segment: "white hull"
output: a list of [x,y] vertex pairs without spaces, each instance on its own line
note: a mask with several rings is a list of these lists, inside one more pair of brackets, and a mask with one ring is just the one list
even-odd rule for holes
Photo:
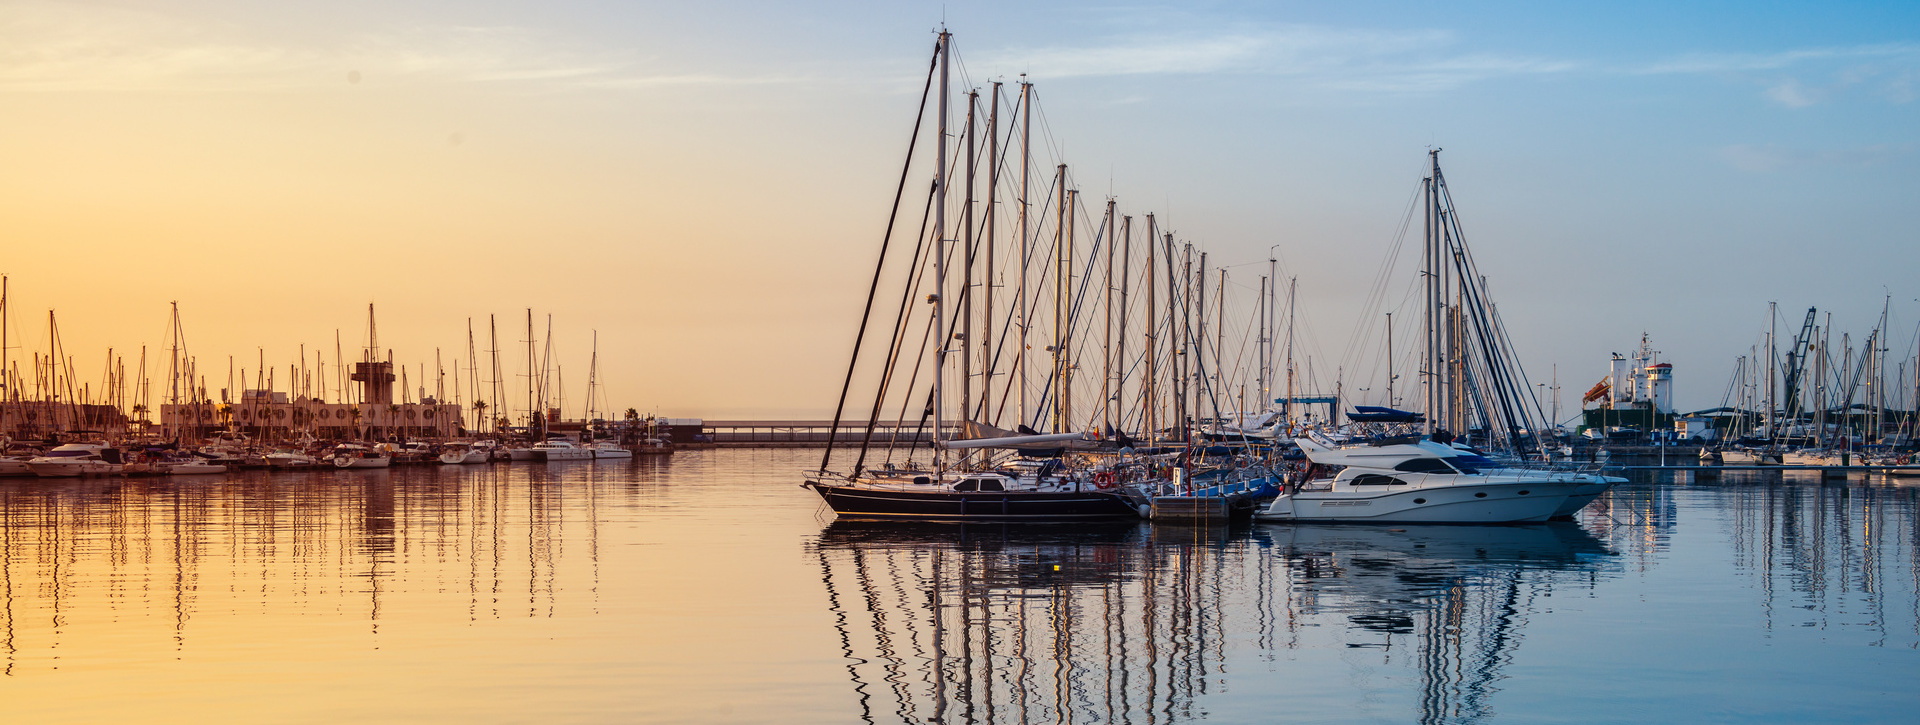
[[336,468],[351,469],[386,468],[390,466],[392,460],[390,456],[382,456],[361,458],[348,456],[338,456],[331,460]]
[[25,459],[11,458],[0,459],[0,477],[23,476],[31,476],[35,475]]
[[34,474],[41,477],[73,477],[93,475],[109,475],[121,472],[123,466],[99,461],[36,461],[28,464]]
[[537,460],[535,451],[530,448],[510,448],[505,450],[509,460],[516,461],[532,461]]
[[630,451],[619,447],[599,448],[597,447],[592,449],[593,456],[596,460],[617,459],[631,459],[635,455]]
[[449,465],[484,464],[488,462],[489,458],[488,452],[484,450],[473,449],[465,451],[450,451],[439,455],[438,459],[442,464]]
[[269,466],[276,469],[288,469],[309,468],[319,466],[321,461],[310,456],[289,454],[291,455],[269,455],[264,458]]
[[1600,482],[1581,484],[1567,498],[1554,513],[1554,518],[1570,516],[1577,512],[1608,491],[1615,483],[1624,481],[1624,479],[1612,479],[1602,478]]
[[590,460],[594,458],[594,452],[588,449],[570,448],[555,448],[553,449],[543,449],[538,452],[543,460],[548,462],[582,460]]
[[1388,523],[1517,523],[1544,522],[1553,516],[1580,485],[1574,481],[1532,480],[1453,484],[1433,487],[1394,487],[1389,491],[1304,491],[1279,497],[1268,508],[1255,513],[1256,520],[1269,521]]
[[1780,463],[1775,455],[1755,451],[1730,449],[1719,452],[1723,465],[1776,465]]

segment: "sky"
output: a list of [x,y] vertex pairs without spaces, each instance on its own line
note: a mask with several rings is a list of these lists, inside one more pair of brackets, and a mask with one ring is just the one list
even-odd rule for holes
[[132,368],[141,345],[156,359],[177,300],[191,349],[217,389],[227,367],[284,366],[316,350],[333,367],[336,330],[348,361],[365,342],[368,303],[378,310],[380,345],[413,370],[466,359],[469,319],[487,378],[490,315],[509,387],[523,375],[528,308],[544,341],[548,317],[570,411],[583,407],[594,350],[609,407],[671,416],[809,418],[831,413],[898,175],[936,27],[952,30],[967,86],[1028,75],[1040,97],[1048,160],[1072,165],[1074,182],[1096,206],[1110,195],[1127,215],[1153,212],[1252,292],[1271,252],[1298,286],[1299,353],[1355,390],[1377,380],[1366,301],[1433,148],[1438,148],[1471,245],[1533,381],[1559,376],[1565,406],[1645,335],[1674,369],[1679,408],[1719,406],[1735,364],[1764,334],[1772,301],[1787,335],[1812,306],[1857,342],[1889,307],[1891,355],[1911,359],[1920,309],[1920,231],[1920,6],[1900,3],[1277,3],[1083,4],[1059,3],[251,3],[0,2],[0,271],[9,276],[9,356],[45,352],[49,309],[82,380],[99,379],[109,347]]

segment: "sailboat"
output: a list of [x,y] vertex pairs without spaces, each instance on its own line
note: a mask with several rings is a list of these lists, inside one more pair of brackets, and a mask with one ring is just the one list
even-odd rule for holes
[[[909,265],[900,319],[907,319],[908,302],[919,299],[923,283],[933,290],[923,298],[931,308],[928,333],[935,341],[929,353],[932,371],[923,420],[930,417],[932,436],[928,450],[915,449],[900,465],[889,460],[877,468],[866,467],[867,455],[878,440],[875,431],[886,389],[883,381],[851,471],[830,471],[834,447],[832,438],[820,468],[801,485],[816,492],[842,518],[984,521],[1046,521],[1138,518],[1145,503],[1128,494],[1123,469],[1096,470],[1062,454],[1067,446],[1093,440],[1086,432],[1067,431],[1044,434],[1024,428],[1001,435],[956,437],[956,433],[972,428],[972,401],[963,382],[958,395],[944,382],[956,360],[967,365],[967,344],[948,345],[936,340],[965,340],[973,326],[952,324],[973,311],[970,301],[957,308],[962,317],[951,317],[956,300],[965,300],[972,285],[973,237],[973,107],[977,97],[969,94],[967,203],[964,223],[968,253],[960,255],[965,275],[949,275],[948,259],[956,246],[947,219],[951,34],[939,32],[927,81],[927,92],[938,77],[935,179],[931,191],[932,233],[915,252],[914,260],[928,259],[931,277]],[[876,295],[888,266],[884,243],[832,429],[837,435]],[[888,354],[906,382],[925,359],[906,354]],[[956,398],[963,425],[955,425],[949,411]],[[927,112],[927,94],[924,90],[919,117]],[[900,189],[905,190],[908,171],[903,170]],[[915,121],[914,142],[918,142],[920,123]],[[895,342],[904,329],[897,320]],[[957,377],[964,382],[971,379],[964,370]],[[907,395],[918,402],[919,391],[912,390]],[[887,240],[891,242],[893,225],[890,219]]]

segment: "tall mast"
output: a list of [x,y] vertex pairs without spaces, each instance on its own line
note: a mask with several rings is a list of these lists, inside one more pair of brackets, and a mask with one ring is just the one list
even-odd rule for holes
[[1068,310],[1067,296],[1070,283],[1067,279],[1069,264],[1066,235],[1067,211],[1067,194],[1064,177],[1066,166],[1061,164],[1057,166],[1055,185],[1058,198],[1056,205],[1056,237],[1054,241],[1054,299],[1055,303],[1053,344],[1051,348],[1054,415],[1050,432],[1064,432],[1066,414],[1064,392],[1066,333]]
[[1123,216],[1121,221],[1122,239],[1119,316],[1115,355],[1118,362],[1113,399],[1118,407],[1117,402],[1125,396],[1126,368],[1127,364],[1126,345],[1128,322],[1128,298],[1130,275],[1131,233],[1131,216]]
[[1156,264],[1157,230],[1155,215],[1149,212],[1146,216],[1148,230],[1147,257],[1145,273],[1145,288],[1147,293],[1144,350],[1144,367],[1142,381],[1143,416],[1142,423],[1149,440],[1149,445],[1158,445],[1158,403],[1156,395],[1157,376],[1156,361],[1158,351],[1156,333],[1159,319],[1156,297]]
[[1387,352],[1386,407],[1395,407],[1393,392],[1395,379],[1393,368],[1394,360],[1393,341],[1392,312],[1386,312],[1386,346]]
[[950,36],[943,28],[939,35],[941,59],[936,164],[934,250],[935,272],[933,327],[936,335],[940,336],[935,345],[936,362],[932,384],[934,445],[936,474],[944,473],[946,462],[940,444],[945,419],[942,383],[946,370],[945,363],[950,340],[944,338],[947,329],[945,321],[946,247],[947,242],[946,219],[948,118],[949,114]]
[[[961,311],[960,330],[957,348],[960,352],[960,373],[959,416],[962,421],[971,419],[970,405],[972,400],[972,356],[969,351],[973,328],[973,265],[976,251],[975,244],[974,212],[976,175],[976,130],[977,90],[969,90],[965,133],[966,139],[966,170],[964,202],[962,217],[963,232],[962,269],[960,293]],[[953,345],[954,341],[949,340],[946,344]]]
[[538,413],[536,408],[534,391],[535,383],[535,376],[538,368],[535,354],[532,311],[528,307],[527,312],[527,342],[528,370],[527,377],[528,381],[527,394],[528,425],[530,430],[534,427],[535,417]]
[[1026,74],[1021,74],[1022,141],[1020,202],[1018,215],[1021,232],[1021,263],[1018,277],[1019,287],[1019,353],[1015,362],[1019,369],[1019,411],[1022,424],[1029,424],[1028,379],[1026,356],[1029,322],[1027,270],[1030,262],[1031,243],[1029,217],[1029,190],[1030,184],[1031,96],[1032,84],[1026,81]]
[[504,398],[504,380],[500,374],[501,370],[500,351],[497,344],[497,320],[494,314],[489,314],[489,348],[491,360],[492,378],[489,392],[494,397],[494,405],[498,407],[490,420],[483,421],[487,427],[483,429],[498,432],[497,422],[508,415]]
[[1112,344],[1114,335],[1113,325],[1114,319],[1113,308],[1115,247],[1114,220],[1115,201],[1109,197],[1104,220],[1105,232],[1106,267],[1104,285],[1105,328],[1103,332],[1103,370],[1101,411],[1103,436],[1112,426],[1111,412],[1114,392],[1112,382],[1114,365]]
[[983,286],[983,331],[980,347],[983,376],[978,410],[983,418],[988,418],[991,404],[992,379],[995,365],[992,353],[994,343],[993,326],[994,312],[993,293],[997,280],[995,275],[997,186],[999,167],[997,124],[1001,83],[997,81],[992,83],[991,104],[988,122],[988,185],[986,197],[984,253],[986,260],[986,280]]
[[[1440,367],[1438,360],[1440,347],[1437,314],[1440,303],[1439,290],[1435,274],[1438,261],[1435,216],[1437,212],[1435,185],[1435,176],[1430,169],[1429,176],[1422,181],[1423,210],[1423,286],[1426,298],[1423,307],[1426,338],[1420,373],[1426,399],[1426,413],[1423,424],[1423,433],[1432,436],[1442,408],[1438,378]],[[1437,170],[1437,150],[1429,150],[1430,166]]]
[[1293,352],[1295,336],[1294,332],[1297,313],[1296,305],[1297,299],[1297,276],[1289,279],[1289,313],[1287,325],[1287,335],[1285,353],[1287,396],[1287,420],[1290,427],[1292,424],[1296,407],[1296,379]]
[[[1207,253],[1203,250],[1200,254],[1199,265],[1196,274],[1198,293],[1191,298],[1195,301],[1194,314],[1196,323],[1193,360],[1196,385],[1210,394],[1212,389],[1207,383],[1205,362],[1207,334],[1206,330],[1207,324],[1205,299],[1207,290],[1206,277]],[[1196,419],[1201,408],[1199,394],[1202,391],[1197,389],[1193,400]]]

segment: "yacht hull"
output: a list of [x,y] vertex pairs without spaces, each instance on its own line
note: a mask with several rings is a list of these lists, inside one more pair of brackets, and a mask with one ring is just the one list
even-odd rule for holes
[[1267,508],[1255,513],[1256,520],[1274,522],[1421,523],[1532,523],[1548,521],[1580,486],[1577,482],[1533,481],[1451,485],[1442,487],[1419,487],[1394,491],[1304,492],[1281,496]]
[[1622,479],[1602,478],[1599,482],[1581,484],[1573,491],[1554,513],[1553,518],[1570,517],[1608,491],[1614,484],[1625,481]]
[[1119,519],[1138,519],[1140,515],[1137,509],[1119,494],[1099,491],[1027,491],[961,492],[931,489],[923,490],[841,485],[809,482],[804,486],[817,492],[840,517],[852,519],[937,520],[954,521],[1053,521]]

